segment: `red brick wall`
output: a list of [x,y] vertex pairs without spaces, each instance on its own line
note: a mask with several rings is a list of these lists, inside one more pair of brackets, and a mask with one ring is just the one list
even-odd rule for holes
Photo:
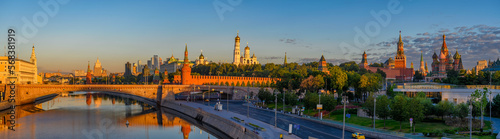
[[[235,86],[239,81],[240,85],[244,82],[246,87],[248,82],[252,83],[253,82],[255,86],[258,82],[260,84],[268,82],[270,83],[274,82],[275,83],[281,79],[277,78],[257,77],[248,77],[228,76],[214,76],[196,75],[192,75],[188,82],[190,84],[186,84],[187,85],[193,84],[197,85],[201,85],[213,83],[217,83],[223,82],[224,84],[228,82],[230,86],[233,82]],[[172,83],[181,83],[180,78],[178,74],[174,76],[174,82]],[[185,84],[185,83],[183,83],[181,84]]]
[[407,80],[411,80],[411,77],[412,79],[414,73],[413,69],[409,68],[403,69],[392,69],[380,67],[368,67],[367,71],[368,70],[375,73],[377,70],[378,68],[386,73],[386,78],[389,79],[397,79],[401,80],[404,76],[406,79]]

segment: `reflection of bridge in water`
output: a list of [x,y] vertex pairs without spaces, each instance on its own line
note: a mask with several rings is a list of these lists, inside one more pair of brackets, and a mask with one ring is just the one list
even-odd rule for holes
[[467,96],[469,96],[477,89],[482,90],[485,88],[489,88],[493,96],[500,95],[500,86],[498,85],[449,85],[437,84],[433,84],[425,83],[427,84],[419,83],[407,83],[403,85],[397,85],[394,89],[395,92],[404,92],[408,96],[415,96],[418,92],[422,92],[426,93],[426,96],[430,98],[439,98],[440,101],[445,100],[450,101],[456,103],[462,103],[467,101]]

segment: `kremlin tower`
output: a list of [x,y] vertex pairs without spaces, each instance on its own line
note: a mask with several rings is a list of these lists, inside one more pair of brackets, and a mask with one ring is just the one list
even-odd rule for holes
[[92,80],[91,82],[92,78],[91,71],[90,69],[90,65],[88,61],[88,68],[86,78],[86,84],[92,84]]
[[184,58],[184,62],[183,66],[181,70],[181,83],[186,85],[189,84],[190,84],[191,76],[191,70],[190,63],[188,59],[188,53],[187,44],[186,42]]
[[404,44],[401,37],[401,30],[399,36],[399,41],[397,45],[398,45],[397,48],[397,55],[395,57],[395,68],[404,69],[406,68],[406,57],[404,53]]
[[322,55],[319,62],[318,70],[323,72],[329,74],[329,70],[328,70],[326,61],[323,55]]
[[362,56],[362,60],[360,64],[360,67],[363,68],[368,69],[368,65],[369,67],[367,60],[367,55],[365,51]]

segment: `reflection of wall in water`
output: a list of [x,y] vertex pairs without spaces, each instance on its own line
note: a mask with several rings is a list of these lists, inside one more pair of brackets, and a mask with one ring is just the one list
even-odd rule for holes
[[126,121],[129,121],[129,126],[145,126],[143,127],[152,126],[173,127],[180,127],[184,138],[188,138],[191,131],[191,124],[181,118],[166,114],[162,114],[160,110],[155,112],[132,116],[128,117],[121,121],[120,122],[120,123],[124,123],[119,125],[124,126],[125,126]]

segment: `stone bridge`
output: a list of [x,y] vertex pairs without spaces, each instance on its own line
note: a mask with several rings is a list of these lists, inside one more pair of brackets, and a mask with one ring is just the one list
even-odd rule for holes
[[[255,87],[240,87],[226,86],[204,85],[15,85],[15,100],[16,105],[19,105],[31,103],[35,101],[35,99],[53,94],[65,92],[80,91],[99,91],[114,92],[137,96],[149,99],[153,101],[158,102],[163,99],[172,100],[174,99],[174,95],[179,93],[186,92],[198,92],[203,91],[212,90],[225,93],[229,93],[231,99],[242,99],[247,93],[254,92],[253,95],[257,95],[259,88]],[[9,85],[2,85],[0,89],[5,92],[5,97],[2,101],[6,101],[9,99],[11,90]]]

